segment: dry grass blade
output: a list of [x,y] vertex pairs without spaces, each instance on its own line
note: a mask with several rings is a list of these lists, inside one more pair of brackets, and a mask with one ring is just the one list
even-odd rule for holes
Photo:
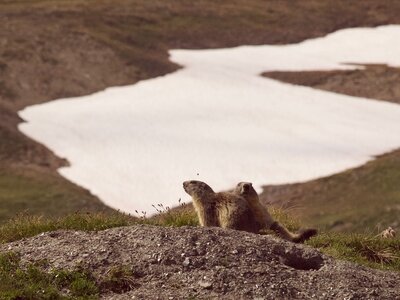
[[399,259],[400,257],[394,254],[392,250],[390,248],[386,248],[377,250],[367,245],[364,245],[363,249],[361,250],[361,254],[366,258],[371,261],[382,264],[387,264],[392,263],[395,259]]

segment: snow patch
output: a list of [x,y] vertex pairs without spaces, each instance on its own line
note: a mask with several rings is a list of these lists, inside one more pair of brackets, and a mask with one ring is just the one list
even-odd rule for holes
[[361,68],[347,63],[383,63],[400,67],[400,26],[391,25],[374,28],[346,29],[318,38],[291,45],[269,46],[244,46],[228,49],[202,50],[170,50],[170,59],[185,68],[165,76],[143,81],[131,86],[112,88],[88,96],[58,100],[25,108],[19,115],[28,122],[20,125],[19,129],[28,136],[46,145],[58,155],[68,159],[72,166],[58,170],[64,177],[88,189],[110,206],[132,214],[136,209],[154,213],[151,204],[177,205],[179,199],[191,201],[182,188],[182,181],[190,179],[204,180],[216,190],[224,190],[234,187],[238,181],[250,181],[259,187],[263,184],[277,184],[301,182],[332,174],[364,164],[374,156],[400,147],[400,105],[337,94],[283,83],[260,77],[261,73],[267,71],[293,71],[350,69]]

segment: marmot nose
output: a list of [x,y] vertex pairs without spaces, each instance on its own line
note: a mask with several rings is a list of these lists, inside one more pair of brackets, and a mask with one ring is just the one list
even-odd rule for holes
[[183,189],[186,191],[184,192],[188,192],[189,182],[190,181],[187,181],[183,182]]

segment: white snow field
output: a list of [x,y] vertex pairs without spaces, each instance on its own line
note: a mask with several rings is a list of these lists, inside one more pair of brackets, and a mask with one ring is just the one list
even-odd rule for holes
[[20,112],[20,116],[28,122],[20,125],[20,130],[30,137],[46,145],[59,156],[68,159],[72,166],[58,170],[64,177],[88,189],[110,206],[132,214],[136,210],[154,213],[151,204],[178,205],[178,200],[191,201],[181,186],[184,180],[194,179],[206,181],[216,190],[224,190],[234,187],[238,181],[252,181],[258,188],[263,184],[276,184],[302,182],[335,173],[364,164],[374,156],[400,147],[400,106],[384,102],[353,97],[282,83],[261,77],[260,72],[276,70],[288,71],[352,69],[361,67],[345,63],[386,63],[392,66],[400,66],[400,26],[389,25],[376,28],[361,28],[340,30],[325,37],[306,41],[298,44],[278,46],[244,46],[228,49],[204,50],[170,50],[171,60],[184,67],[169,75],[139,82],[132,86],[110,88],[85,97],[63,99],[29,107]]

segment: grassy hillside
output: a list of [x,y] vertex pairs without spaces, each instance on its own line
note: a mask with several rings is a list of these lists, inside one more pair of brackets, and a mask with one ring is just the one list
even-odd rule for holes
[[0,224],[20,213],[36,215],[41,215],[45,212],[46,216],[60,217],[77,211],[86,212],[111,212],[112,210],[106,207],[89,193],[84,191],[78,187],[59,176],[37,170],[24,170],[23,172],[18,168],[0,168]]
[[400,150],[374,160],[359,168],[354,169],[336,175],[302,184],[279,186],[266,186],[261,197],[264,201],[279,203],[286,207],[299,207],[294,211],[302,220],[311,225],[326,229],[341,231],[371,232],[389,226],[398,227],[400,210]]
[[[339,231],[355,231],[360,232],[377,230],[384,227],[391,226],[396,228],[400,226],[400,150],[381,156],[361,167],[349,170],[340,174],[302,184],[265,187],[262,197],[264,201],[282,204],[287,207],[293,206],[298,207],[297,215],[313,226]],[[355,96],[367,97],[400,104],[400,89],[397,83],[400,79],[400,69],[381,65],[369,65],[364,70],[342,71],[284,72],[273,72],[265,73],[264,76],[293,84],[303,85],[334,92]]]
[[[143,0],[0,0],[0,72],[0,222],[11,217],[18,212],[26,211],[51,216],[82,210],[96,211],[107,209],[85,190],[69,183],[55,173],[56,168],[67,163],[45,148],[19,133],[16,126],[21,121],[15,113],[26,106],[59,98],[88,94],[111,86],[131,84],[140,80],[168,73],[179,68],[168,61],[167,48],[204,48],[227,47],[245,44],[278,44],[298,42],[305,39],[320,36],[344,27],[371,26],[400,22],[400,2],[367,0],[363,1],[325,1],[315,0],[299,1],[227,0],[219,1],[203,0],[189,3],[184,0],[147,1]],[[361,189],[347,198],[348,193],[341,193],[343,181],[337,180],[331,184],[336,186],[337,198],[346,198],[348,203],[360,203],[371,193],[370,189]],[[380,165],[370,173],[371,181],[380,182],[383,170]],[[384,185],[392,185],[385,190],[377,189],[375,194],[395,190],[394,181],[387,181]],[[393,84],[385,73],[378,75],[383,86]],[[301,190],[300,198],[309,198],[307,189]],[[318,199],[329,199],[329,195],[320,192]],[[319,219],[316,224],[325,224],[333,221]],[[382,199],[392,197],[388,195],[380,194]],[[370,82],[376,81],[376,77],[371,77]],[[325,208],[337,209],[332,205]],[[332,213],[326,209],[327,216]]]

